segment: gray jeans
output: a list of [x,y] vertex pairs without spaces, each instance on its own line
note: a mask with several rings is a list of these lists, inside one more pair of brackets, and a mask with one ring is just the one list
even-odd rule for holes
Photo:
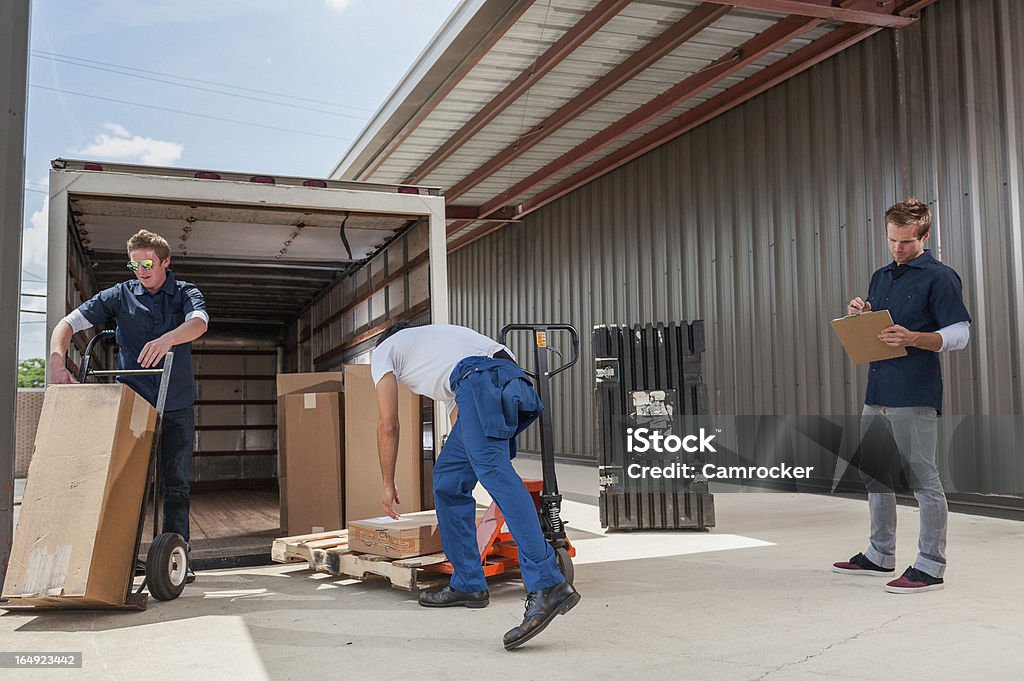
[[[945,495],[935,461],[937,432],[936,409],[929,407],[890,407],[865,405],[861,421],[861,439],[866,449],[872,433],[875,438],[882,428],[898,449],[899,463],[918,504],[920,513],[919,552],[913,567],[935,577],[942,577],[946,566],[945,552],[948,510]],[[897,507],[891,481],[871,479],[866,475],[871,523],[870,546],[863,554],[875,564],[888,569],[896,568],[896,543]]]

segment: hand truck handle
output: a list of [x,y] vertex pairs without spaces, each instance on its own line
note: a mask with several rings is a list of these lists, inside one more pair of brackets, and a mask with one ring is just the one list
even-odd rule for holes
[[79,372],[78,379],[80,383],[84,383],[89,372],[88,367],[91,359],[93,346],[98,342],[105,340],[113,340],[117,334],[112,330],[103,330],[92,337],[89,341],[84,352]]

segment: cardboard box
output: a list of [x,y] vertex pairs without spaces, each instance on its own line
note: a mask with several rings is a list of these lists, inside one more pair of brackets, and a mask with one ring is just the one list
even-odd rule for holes
[[428,512],[407,514],[396,520],[386,516],[362,520],[350,521],[348,529],[349,550],[397,559],[433,554],[442,551],[441,536],[435,511]]
[[[295,392],[279,395],[279,452],[281,465],[282,531],[291,536],[345,528],[349,521],[379,516],[382,511],[380,502],[382,487],[376,432],[378,416],[375,389],[368,365],[346,365],[341,373],[278,375],[279,391],[321,389],[316,392]],[[422,438],[419,397],[403,386],[399,386],[400,445],[395,480],[401,497],[400,512],[419,511],[422,507],[420,451]]]
[[[343,528],[351,521],[381,515],[381,471],[377,448],[377,395],[369,365],[346,365],[343,371],[317,374],[279,374],[278,379],[279,406],[278,419],[282,531],[291,537]],[[399,512],[419,511],[423,508],[421,447],[420,398],[404,385],[398,385],[398,421],[400,432],[395,479],[401,501]]]
[[285,478],[281,483],[288,510],[285,532],[289,535],[303,534],[338,529],[344,524],[343,489],[341,394],[336,391],[285,395],[283,399],[287,425],[284,430],[283,443],[288,454],[285,458]]
[[122,385],[75,384],[50,386],[46,391],[3,594],[13,605],[72,606],[124,605],[134,567],[134,550],[156,419],[156,411],[130,388]]
[[[345,385],[344,405],[345,499],[345,522],[379,516],[384,511],[381,504],[382,482],[377,444],[378,411],[375,390],[369,365],[346,365],[344,369]],[[397,511],[404,513],[422,510],[422,464],[421,460],[422,438],[420,399],[405,386],[399,384],[398,398],[400,438],[395,480],[401,501]]]
[[286,426],[286,411],[284,401],[285,396],[292,394],[327,392],[342,392],[343,376],[341,372],[320,372],[318,373],[307,373],[277,374],[277,431],[280,521],[281,530],[287,534],[289,527],[287,485],[287,475],[285,434]]

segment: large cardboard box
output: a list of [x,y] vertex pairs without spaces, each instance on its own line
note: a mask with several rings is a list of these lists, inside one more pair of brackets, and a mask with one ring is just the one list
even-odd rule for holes
[[286,531],[289,536],[342,528],[344,520],[341,394],[336,392],[321,392],[284,395],[284,412],[287,424],[284,432],[286,476],[281,483],[288,509]]
[[[346,365],[341,373],[308,374],[304,380],[297,374],[279,375],[279,390],[305,391],[286,393],[279,397],[279,438],[282,465],[280,483],[282,495],[282,530],[290,536],[345,528],[349,521],[379,516],[382,511],[380,502],[382,487],[376,436],[378,414],[375,389],[368,365]],[[400,385],[399,396],[400,449],[396,470],[396,482],[402,502],[399,508],[401,512],[422,510],[420,451],[422,438],[419,397]]]
[[76,384],[51,386],[46,390],[3,594],[13,605],[88,606],[124,605],[133,569],[135,544],[156,419],[155,410],[129,387],[121,385]]
[[294,373],[277,375],[277,429],[280,523],[282,531],[287,532],[289,527],[287,485],[286,419],[285,397],[292,394],[341,392],[343,383],[343,376],[341,372],[320,372],[316,373]]
[[435,511],[403,515],[398,520],[386,516],[350,522],[348,528],[348,541],[350,550],[397,559],[433,554],[442,551],[441,536]]
[[[381,504],[382,482],[377,444],[378,412],[375,389],[369,365],[346,365],[344,369],[345,385],[344,413],[345,417],[345,522],[379,516],[384,511]],[[401,501],[397,511],[404,513],[422,510],[422,463],[421,459],[422,437],[420,398],[403,385],[399,384],[398,398],[400,435],[398,458],[396,464],[396,484]]]

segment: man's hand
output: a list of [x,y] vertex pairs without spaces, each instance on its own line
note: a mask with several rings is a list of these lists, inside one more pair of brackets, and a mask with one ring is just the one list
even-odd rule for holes
[[918,334],[907,329],[899,325],[893,325],[882,330],[878,336],[879,340],[892,347],[905,347],[914,346],[917,340]]
[[47,382],[49,384],[70,384],[79,382],[64,365],[53,368]]
[[872,309],[870,303],[858,296],[854,298],[848,303],[847,314],[852,315],[868,312]]
[[397,487],[384,485],[381,501],[387,515],[394,519],[398,519],[401,515],[393,508],[401,503]]
[[143,348],[137,360],[143,368],[148,368],[155,367],[162,359],[171,348],[173,344],[162,336],[147,343]]

